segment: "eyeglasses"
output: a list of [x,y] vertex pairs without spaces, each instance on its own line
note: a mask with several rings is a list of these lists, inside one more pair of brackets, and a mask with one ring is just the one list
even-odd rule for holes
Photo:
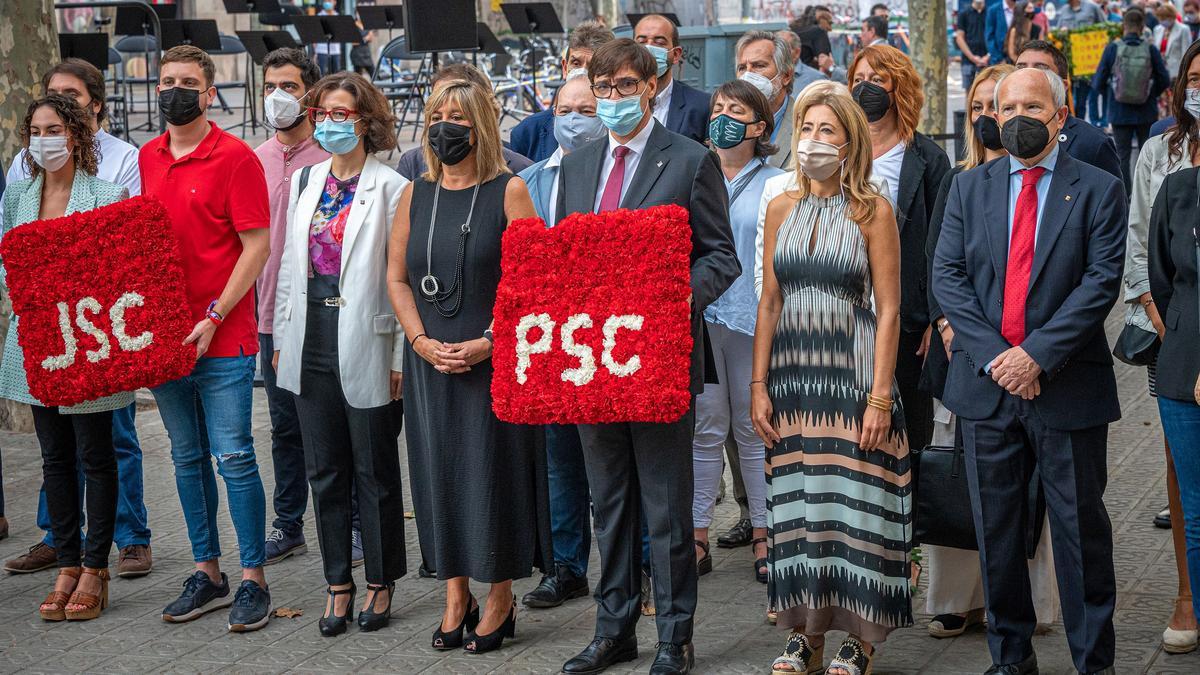
[[591,86],[591,90],[596,97],[600,99],[609,98],[614,89],[620,96],[625,97],[638,93],[639,85],[643,80],[639,78],[623,78],[613,83],[602,82]]
[[306,109],[310,120],[315,123],[319,123],[329,119],[335,122],[344,122],[352,116],[357,116],[360,114],[356,110],[341,108],[337,108],[330,110],[326,110],[322,108],[310,107]]

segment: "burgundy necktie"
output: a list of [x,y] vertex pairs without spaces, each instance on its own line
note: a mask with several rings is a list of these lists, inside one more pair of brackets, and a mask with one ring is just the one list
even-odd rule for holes
[[1001,333],[1015,347],[1025,339],[1025,311],[1035,247],[1038,205],[1037,182],[1046,170],[1042,167],[1021,170],[1022,184],[1014,212],[1013,225],[1008,256],[1003,303],[1003,311]]
[[618,146],[612,150],[615,160],[608,176],[600,202],[599,212],[611,211],[619,208],[626,166],[625,158],[631,150],[625,146]]

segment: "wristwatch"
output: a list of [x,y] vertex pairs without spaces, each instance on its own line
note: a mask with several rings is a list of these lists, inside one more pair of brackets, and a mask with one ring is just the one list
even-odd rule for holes
[[943,333],[945,329],[949,324],[948,320],[942,316],[936,323],[937,330],[939,334]]
[[490,327],[483,332],[483,338],[494,344],[494,338],[493,331]]

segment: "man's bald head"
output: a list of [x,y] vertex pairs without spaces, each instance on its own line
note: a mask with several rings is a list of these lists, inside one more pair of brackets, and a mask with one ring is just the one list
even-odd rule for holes
[[590,78],[584,76],[577,76],[568,79],[559,89],[556,96],[555,114],[565,114],[573,111],[591,115],[595,115],[596,99],[591,90]]
[[[994,96],[997,122],[1003,127],[1001,137],[1005,147],[1026,167],[1032,167],[1049,155],[1057,145],[1058,138],[1067,118],[1065,87],[1055,72],[1033,68],[1026,68],[1014,71],[1004,76],[997,82]],[[1048,136],[1041,138],[1031,132],[1038,130],[1036,124],[1044,126]],[[1015,130],[1007,124],[1022,117],[1027,119],[1015,122]]]
[[[672,48],[679,45],[679,38],[678,29],[672,21],[661,14],[648,14],[640,19],[634,28],[635,39],[639,42],[653,44],[668,48]],[[662,40],[667,40],[668,44],[663,44]]]
[[1001,111],[1005,100],[1017,98],[1028,101],[1040,99],[1045,110],[1057,110],[1066,106],[1066,91],[1061,79],[1048,71],[1035,68],[1024,68],[1012,72],[1002,77],[998,82],[995,89],[995,104],[997,111]]

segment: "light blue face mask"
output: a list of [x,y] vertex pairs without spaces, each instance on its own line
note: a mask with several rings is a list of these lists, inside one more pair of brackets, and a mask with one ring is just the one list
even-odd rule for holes
[[327,119],[318,124],[314,133],[314,137],[323,149],[333,154],[346,154],[354,150],[359,142],[359,138],[355,131],[355,121],[349,120],[338,122]]
[[655,59],[657,66],[657,76],[661,77],[667,72],[671,65],[668,61],[669,51],[665,48],[649,44],[644,45]]
[[630,96],[615,100],[607,98],[597,100],[597,116],[608,129],[619,136],[626,136],[634,130],[642,120],[645,113],[641,105],[642,100],[640,93]]
[[596,116],[588,116],[581,113],[572,111],[563,115],[559,115],[554,118],[554,137],[565,152],[569,153],[590,142],[602,138],[607,133],[603,121]]

